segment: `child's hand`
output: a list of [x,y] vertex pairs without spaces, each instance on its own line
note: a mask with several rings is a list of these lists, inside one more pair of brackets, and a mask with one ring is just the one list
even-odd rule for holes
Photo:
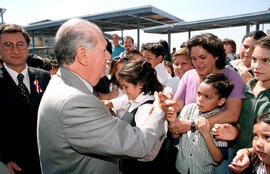
[[195,123],[196,128],[198,129],[203,136],[208,134],[209,136],[210,134],[210,129],[211,129],[209,121],[204,117],[200,117]]
[[233,140],[237,137],[239,133],[238,129],[230,124],[229,124],[223,123],[225,124],[215,124],[213,128],[212,127],[212,132],[216,139],[218,139],[228,141]]
[[249,157],[248,154],[249,156],[247,149],[245,148],[246,149],[242,149],[238,150],[236,155],[231,163],[228,167],[235,173],[242,173],[242,171],[248,167],[250,163]]
[[169,121],[170,122],[175,122],[177,118],[177,114],[176,110],[172,107],[168,107],[167,112],[165,114],[165,119]]

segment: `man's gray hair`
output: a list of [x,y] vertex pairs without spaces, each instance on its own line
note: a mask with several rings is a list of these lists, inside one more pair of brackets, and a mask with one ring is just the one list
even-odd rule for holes
[[58,30],[55,37],[55,54],[58,61],[59,65],[60,66],[64,64],[72,64],[75,60],[77,49],[80,47],[84,47],[93,50],[97,43],[97,39],[96,35],[97,31],[101,31],[100,30],[97,25],[86,20],[77,18],[74,18],[69,20],[62,25]]

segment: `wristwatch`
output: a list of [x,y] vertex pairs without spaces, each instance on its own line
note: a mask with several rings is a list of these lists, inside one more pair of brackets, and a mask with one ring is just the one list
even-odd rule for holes
[[196,128],[194,120],[191,120],[191,127],[190,128],[191,132],[195,132],[196,130]]

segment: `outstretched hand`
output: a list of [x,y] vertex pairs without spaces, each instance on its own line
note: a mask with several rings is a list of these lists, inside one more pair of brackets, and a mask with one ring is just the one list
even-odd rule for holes
[[250,162],[248,154],[248,150],[246,148],[244,149],[240,149],[237,153],[230,165],[228,166],[232,171],[236,173],[240,173],[244,171],[249,166]]
[[[151,114],[155,108],[155,107],[159,107],[166,113],[167,108],[166,104],[166,100],[168,100],[169,93],[168,95],[167,93],[166,96],[164,93],[160,92],[155,92],[154,97],[155,95],[155,100],[148,113]],[[171,96],[172,98],[172,95]]]
[[223,124],[215,124],[213,128],[212,127],[212,132],[216,139],[228,141],[235,140],[233,139],[237,138],[238,134],[239,134],[239,130],[235,127],[230,124],[225,123]]

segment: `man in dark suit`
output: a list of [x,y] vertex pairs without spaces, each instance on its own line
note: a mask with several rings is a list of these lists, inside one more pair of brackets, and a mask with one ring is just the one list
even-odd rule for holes
[[26,61],[28,54],[28,49],[30,41],[30,35],[21,27],[14,24],[4,24],[0,26],[0,55],[4,63],[0,68],[0,105],[1,109],[0,122],[0,159],[7,166],[11,173],[32,173],[36,174],[41,173],[38,153],[36,133],[37,117],[37,113],[40,101],[44,91],[46,88],[50,79],[50,74],[46,71],[30,67],[27,66]]

